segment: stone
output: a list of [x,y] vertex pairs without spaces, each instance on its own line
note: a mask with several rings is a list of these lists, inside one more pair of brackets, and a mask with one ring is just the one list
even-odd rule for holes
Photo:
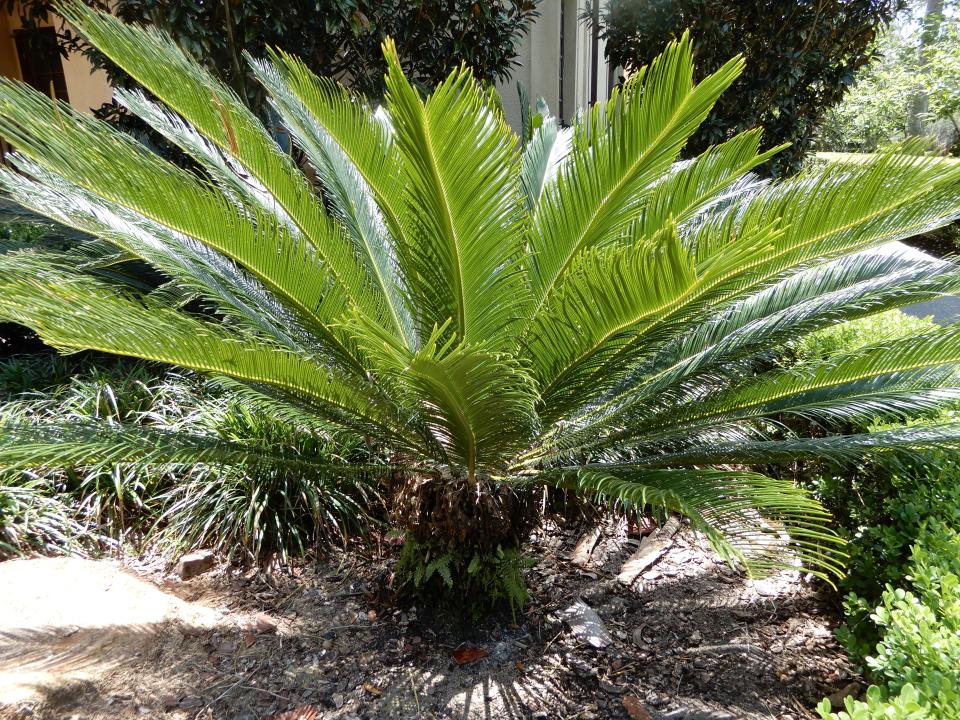
[[856,682],[850,682],[842,688],[829,695],[828,698],[832,708],[835,710],[842,710],[845,705],[845,699],[856,695],[859,691],[859,684]]
[[580,599],[561,613],[565,621],[569,626],[574,637],[598,649],[603,649],[612,643],[613,639],[597,612]]
[[184,555],[180,559],[178,565],[178,574],[182,580],[187,580],[202,574],[209,570],[213,567],[215,560],[213,552],[208,550],[203,550]]
[[254,625],[257,632],[263,634],[267,634],[276,632],[278,625],[277,620],[263,613],[258,613],[255,619]]

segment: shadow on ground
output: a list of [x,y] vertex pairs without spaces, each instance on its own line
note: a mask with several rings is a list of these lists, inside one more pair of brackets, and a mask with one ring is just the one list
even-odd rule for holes
[[[626,718],[623,696],[634,696],[657,718],[700,720],[707,718],[806,718],[813,703],[851,680],[851,671],[830,633],[829,612],[821,598],[793,572],[762,581],[749,581],[720,563],[689,533],[683,533],[668,554],[632,588],[621,585],[603,568],[616,567],[632,547],[622,542],[599,554],[594,568],[577,569],[564,561],[579,534],[573,530],[544,534],[532,550],[542,561],[528,572],[533,597],[523,616],[494,618],[475,625],[450,626],[421,607],[391,608],[376,605],[373,571],[383,572],[392,560],[343,556],[337,562],[301,568],[299,577],[272,582],[224,575],[194,579],[189,587],[210,589],[209,607],[188,603],[138,579],[170,602],[156,622],[144,622],[141,609],[115,607],[125,580],[100,585],[94,596],[106,601],[96,617],[140,613],[138,621],[81,625],[69,612],[42,624],[35,608],[30,622],[9,623],[0,610],[0,685],[16,674],[31,694],[8,701],[3,718],[28,709],[34,717],[122,718],[133,717],[255,719],[313,705],[321,718],[447,718],[459,720],[541,718]],[[578,597],[596,609],[611,633],[614,643],[600,651],[577,640],[559,619],[559,613]],[[462,666],[452,656],[465,642],[488,654]],[[71,605],[69,585],[55,590],[61,606]]]

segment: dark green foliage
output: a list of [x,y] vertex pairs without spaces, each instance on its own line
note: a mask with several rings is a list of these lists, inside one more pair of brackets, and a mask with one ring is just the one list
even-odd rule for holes
[[926,450],[904,459],[885,458],[863,463],[851,474],[849,468],[836,468],[834,473],[820,478],[817,487],[818,494],[835,515],[837,522],[849,535],[850,570],[841,587],[852,594],[845,600],[847,623],[837,634],[853,655],[861,659],[870,654],[879,638],[879,629],[868,617],[888,584],[900,585],[908,574],[912,547],[926,521],[935,518],[949,528],[960,530],[960,459],[956,452]]
[[697,71],[701,77],[715,70],[734,53],[743,52],[747,69],[715,106],[713,112],[687,145],[686,151],[691,157],[743,130],[762,126],[766,148],[789,142],[792,146],[772,159],[767,169],[778,176],[796,170],[813,143],[815,129],[826,111],[840,101],[858,69],[873,57],[873,41],[880,27],[891,20],[902,0],[747,0],[735,3],[724,0],[609,0],[602,21],[607,55],[612,64],[632,69],[651,62],[665,42],[689,28],[697,46]]
[[[537,14],[537,0],[351,0],[295,0],[280,4],[266,0],[235,2],[209,2],[154,0],[89,0],[91,5],[107,8],[127,22],[147,22],[169,33],[179,44],[219,76],[254,107],[261,108],[266,94],[250,73],[244,54],[262,57],[270,47],[297,55],[317,74],[341,79],[363,94],[378,97],[383,94],[386,66],[379,46],[387,36],[395,39],[405,73],[425,86],[433,87],[464,61],[477,77],[490,82],[508,77],[515,63],[515,46]],[[125,84],[129,77],[87,45],[67,27],[60,29],[65,48],[86,51],[96,65],[105,67],[113,80]],[[42,15],[54,4],[46,0],[30,0],[18,3],[7,3],[28,18]]]
[[[522,571],[536,563],[516,549],[498,546],[492,551],[453,545],[444,547],[438,543],[420,543],[408,533],[395,572],[395,581],[399,588],[423,592],[429,597],[456,598],[456,612],[461,613],[465,610],[477,617],[501,605],[507,605],[514,614],[527,602],[528,594]],[[436,594],[429,593],[430,589],[441,591]]]

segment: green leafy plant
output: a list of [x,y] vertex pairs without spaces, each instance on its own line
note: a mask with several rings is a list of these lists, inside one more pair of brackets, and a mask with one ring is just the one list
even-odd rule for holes
[[52,553],[69,552],[83,554],[100,549],[109,540],[98,532],[96,527],[79,516],[71,505],[69,497],[60,492],[43,478],[11,473],[0,473],[0,560],[35,553]]
[[[11,499],[7,525],[15,528],[20,547],[43,552],[94,550],[122,537],[132,547],[143,545],[176,554],[198,547],[214,548],[229,558],[251,559],[263,562],[304,554],[310,547],[360,530],[380,503],[359,472],[340,478],[320,477],[291,463],[276,466],[252,453],[225,466],[215,462],[172,463],[162,453],[154,457],[146,446],[140,460],[111,456],[109,438],[102,457],[59,458],[61,463],[34,467],[31,472],[8,472],[2,485]],[[34,440],[52,423],[69,423],[83,437],[101,435],[162,444],[171,432],[190,439],[199,453],[212,442],[242,443],[248,450],[259,447],[267,459],[275,452],[361,463],[369,458],[359,439],[330,427],[303,429],[267,414],[253,412],[214,386],[190,374],[177,374],[154,364],[108,357],[61,358],[43,355],[13,357],[0,363],[0,421],[9,437]],[[57,519],[65,529],[55,534],[44,528]],[[50,519],[44,523],[24,520],[43,512]]]
[[[0,465],[112,461],[260,465],[336,478],[352,473],[379,474],[392,489],[395,521],[415,542],[470,557],[518,548],[533,513],[529,489],[544,485],[682,512],[725,558],[758,572],[800,560],[821,575],[839,572],[844,554],[823,507],[791,482],[745,468],[809,457],[848,457],[873,450],[957,444],[956,426],[808,438],[786,430],[780,417],[817,417],[825,426],[864,417],[900,418],[930,411],[960,396],[960,330],[939,328],[802,368],[763,370],[776,347],[819,328],[953,290],[959,278],[956,266],[871,248],[947,222],[960,212],[960,169],[914,154],[886,153],[858,166],[830,166],[775,184],[760,183],[749,171],[768,159],[756,130],[739,134],[688,163],[677,163],[679,152],[744,65],[737,57],[695,85],[692,43],[686,35],[566,132],[544,116],[524,147],[501,117],[497,100],[464,69],[456,70],[426,98],[404,76],[392,41],[383,44],[388,69],[385,105],[377,110],[283,52],[250,63],[316,174],[307,179],[237,96],[157,30],[139,28],[71,2],[63,13],[89,40],[166,105],[123,91],[121,101],[196,158],[202,177],[170,164],[120,133],[12,81],[0,81],[0,131],[18,150],[0,181],[18,202],[97,237],[78,255],[24,249],[0,256],[0,315],[28,325],[63,351],[91,348],[178,365],[211,375],[239,402],[304,429],[335,424],[364,436],[386,462],[369,466],[228,440],[54,423],[0,434]],[[150,262],[170,279],[149,292],[106,273],[118,257]]]
[[456,610],[461,611],[466,609],[476,617],[502,603],[506,604],[514,614],[527,602],[528,594],[522,571],[535,564],[534,560],[525,556],[516,548],[497,547],[486,551],[473,551],[455,546],[439,554],[436,546],[419,542],[413,537],[405,542],[395,570],[395,576],[399,584],[407,583],[417,590],[431,588],[456,592]]
[[960,664],[960,532],[932,521],[924,527],[913,550],[908,578],[911,589],[895,588],[889,584],[883,594],[882,603],[870,616],[883,633],[874,654],[866,660],[878,684],[869,689],[866,702],[846,699],[846,713],[830,714],[830,701],[824,701],[818,708],[822,717],[850,720],[881,718],[960,718],[960,685],[956,671]]
[[902,338],[936,330],[936,324],[929,318],[919,318],[909,315],[898,309],[894,309],[855,320],[835,324],[799,338],[791,347],[792,361],[805,362],[815,362],[835,358],[846,352],[855,352],[864,347],[878,343],[894,341]]

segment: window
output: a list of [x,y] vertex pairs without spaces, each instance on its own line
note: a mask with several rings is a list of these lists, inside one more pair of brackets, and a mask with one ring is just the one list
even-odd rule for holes
[[23,81],[45,94],[67,102],[68,97],[64,73],[55,30],[51,27],[15,30],[14,34],[18,57]]

